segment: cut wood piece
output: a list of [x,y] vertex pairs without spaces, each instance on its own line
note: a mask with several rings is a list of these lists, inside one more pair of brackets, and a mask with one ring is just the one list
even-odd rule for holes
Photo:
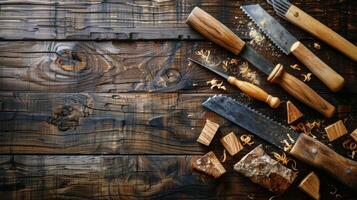
[[209,145],[211,142],[219,127],[219,124],[218,124],[207,119],[204,127],[201,132],[201,133],[196,141],[204,145],[209,146]]
[[357,142],[357,128],[351,133],[351,137]]
[[223,145],[230,155],[232,156],[234,155],[243,149],[243,146],[238,139],[234,133],[235,132],[231,132],[220,140]]
[[346,134],[347,132],[347,130],[342,120],[340,120],[333,124],[332,124],[325,128],[326,134],[327,132],[327,136],[329,140],[329,141],[333,141],[338,138]]
[[194,162],[192,163],[192,167],[197,170],[205,173],[214,177],[214,178],[218,178],[226,172],[225,168],[222,165],[215,155],[211,150],[210,152],[209,152]]
[[290,101],[287,101],[287,118],[288,124],[290,124],[302,117],[303,115],[299,109]]
[[235,170],[247,177],[254,182],[266,188],[272,192],[280,194],[286,191],[295,179],[297,174],[290,169],[281,164],[277,161],[273,159],[266,153],[261,144],[254,149],[242,158],[239,162],[234,165],[234,170]]
[[305,192],[312,197],[317,200],[321,199],[320,198],[320,192],[319,194],[320,186],[320,181],[317,175],[313,172],[311,172],[301,181],[298,187],[303,191]]

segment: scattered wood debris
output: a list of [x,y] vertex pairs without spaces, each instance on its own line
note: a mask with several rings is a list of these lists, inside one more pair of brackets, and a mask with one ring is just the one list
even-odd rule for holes
[[319,49],[320,51],[321,47],[320,44],[315,42],[314,44],[314,48],[317,49]]
[[317,200],[321,199],[320,198],[320,181],[317,175],[313,172],[311,172],[301,181],[298,187],[303,191],[305,192],[312,197]]
[[303,81],[305,82],[309,82],[311,79],[312,73],[308,73],[306,74],[302,74],[300,75],[304,77]]
[[346,134],[347,132],[347,130],[342,120],[337,121],[337,122],[326,127],[325,130],[327,134],[327,136],[330,142],[333,141],[338,138]]
[[211,51],[210,50],[206,50],[200,49],[202,50],[196,51],[196,55],[200,56],[201,58],[202,59],[206,61],[207,62],[211,61],[210,60]]
[[246,79],[250,82],[256,85],[260,85],[258,84],[260,83],[257,77],[257,75],[256,71],[252,71],[249,67],[249,66],[248,62],[244,61],[239,67],[239,73],[242,77]]
[[284,144],[283,150],[286,152],[290,151],[292,149],[293,145],[289,143],[286,139],[285,139],[280,142],[283,144]]
[[297,70],[299,70],[300,72],[301,69],[298,64],[293,64],[295,65],[290,65],[291,68]]
[[218,124],[207,119],[204,127],[201,132],[200,136],[198,137],[197,142],[198,142],[204,145],[209,146],[209,145],[211,142],[219,127],[219,124]]
[[345,140],[342,144],[343,148],[347,150],[350,150],[352,152],[350,156],[348,157],[352,157],[350,158],[354,159],[355,155],[357,152],[357,144],[354,140],[350,139]]
[[222,144],[231,156],[233,156],[243,149],[243,146],[238,139],[234,133],[235,132],[232,132],[222,138],[220,140]]
[[337,193],[338,191],[338,190],[335,186],[331,185],[330,185],[332,188],[332,192],[331,190],[330,194],[335,196],[336,199],[342,199],[342,195],[341,195]]
[[272,152],[273,155],[275,159],[276,160],[286,166],[287,166],[290,161],[292,163],[291,166],[291,167],[294,171],[298,171],[298,169],[296,168],[296,164],[297,165],[295,160],[291,159],[286,156],[285,152],[282,152],[281,156],[280,154],[276,152]]
[[243,145],[247,145],[252,146],[250,145],[254,144],[254,142],[252,138],[254,137],[251,135],[242,134],[244,135],[240,136],[240,140],[242,141]]
[[223,85],[223,81],[219,82],[217,79],[213,79],[209,81],[207,81],[207,84],[211,84],[211,90],[215,88],[220,89],[226,91],[226,87]]
[[270,157],[263,149],[262,145],[260,145],[254,149],[243,157],[239,162],[234,165],[234,170],[235,170],[247,177],[254,182],[266,188],[272,192],[280,194],[286,191],[295,179],[297,174],[290,169],[286,167]]
[[274,195],[272,196],[267,200],[273,200],[278,197],[280,196],[278,195]]
[[262,45],[263,41],[265,40],[265,36],[259,32],[251,22],[248,23],[249,32],[249,36],[251,39],[249,43],[252,44]]
[[351,137],[355,140],[353,141],[357,142],[357,127],[351,134]]
[[287,101],[287,105],[286,103],[287,109],[287,120],[288,124],[290,124],[302,117],[303,115],[299,109],[290,101]]
[[205,173],[214,177],[214,178],[218,178],[226,172],[225,168],[224,168],[215,155],[211,150],[210,152],[209,152],[194,162],[192,163],[192,167],[197,170]]
[[312,122],[307,121],[304,123],[301,122],[295,126],[291,125],[290,124],[290,128],[291,128],[296,131],[300,132],[304,132],[303,133],[308,135],[312,135],[311,131],[315,128],[320,128],[323,122],[324,121],[317,120],[315,120]]
[[226,154],[226,149],[223,149],[223,159],[221,161],[223,164],[225,162],[227,157]]

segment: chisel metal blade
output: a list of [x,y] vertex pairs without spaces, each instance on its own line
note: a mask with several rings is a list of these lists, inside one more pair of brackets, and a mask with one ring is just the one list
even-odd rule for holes
[[291,51],[291,46],[295,43],[299,41],[289,32],[276,20],[268,13],[258,4],[253,4],[255,5],[249,5],[241,6],[241,8],[244,12],[259,28],[278,48],[286,54],[289,54]]
[[297,133],[291,129],[279,123],[257,111],[231,98],[226,96],[219,95],[211,97],[205,101],[202,105],[212,111],[216,113],[239,126],[249,131],[270,143],[279,148],[284,150],[285,143],[282,141],[286,140],[289,144],[293,144],[299,136],[299,133]]

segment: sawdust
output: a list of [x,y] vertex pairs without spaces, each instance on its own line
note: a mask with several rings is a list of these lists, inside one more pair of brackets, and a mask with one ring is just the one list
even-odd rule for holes
[[240,66],[239,64],[239,74],[245,79],[254,84],[259,85],[260,83],[259,79],[258,79],[256,71],[252,71],[249,67],[249,63],[244,61]]
[[217,79],[213,79],[211,80],[206,82],[206,83],[211,85],[211,90],[215,88],[220,89],[226,91],[226,87],[224,86],[223,85],[223,81],[219,82]]

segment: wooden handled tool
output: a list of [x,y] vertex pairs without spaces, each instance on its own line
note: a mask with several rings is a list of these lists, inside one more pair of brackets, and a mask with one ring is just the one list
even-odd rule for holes
[[278,97],[274,97],[259,87],[255,85],[248,82],[239,80],[233,76],[229,76],[222,72],[206,65],[200,62],[190,58],[188,58],[188,60],[201,66],[219,75],[224,78],[231,84],[235,86],[240,89],[243,93],[255,99],[262,101],[266,103],[272,108],[276,108],[280,105],[281,101]]
[[288,21],[294,24],[315,36],[320,39],[329,44],[349,57],[355,61],[357,61],[357,47],[334,31],[311,16],[292,4],[285,0],[268,0],[269,3],[274,6],[274,8],[278,15],[284,18]]
[[325,100],[304,83],[298,79],[284,71],[281,65],[274,66],[271,62],[267,60],[256,52],[251,48],[228,28],[213,17],[201,9],[197,7],[195,7],[187,18],[186,22],[207,38],[237,55],[239,54],[263,72],[269,75],[268,81],[277,83],[281,86],[290,94],[302,102],[321,113],[327,117],[331,117],[335,111],[335,107]]

